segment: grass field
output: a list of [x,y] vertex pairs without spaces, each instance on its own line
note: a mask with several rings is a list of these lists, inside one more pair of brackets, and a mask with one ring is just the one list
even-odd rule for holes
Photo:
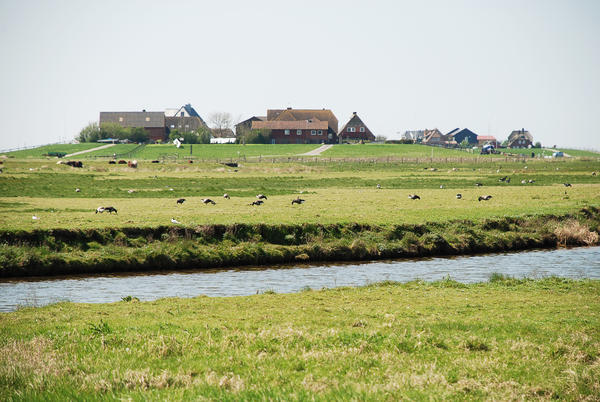
[[340,145],[335,145],[321,154],[325,157],[340,158],[384,157],[391,156],[397,157],[416,158],[425,158],[433,156],[435,158],[445,157],[466,158],[475,158],[479,154],[455,149],[441,148],[415,144],[342,144]]
[[263,294],[249,297],[172,299],[141,303],[130,297],[115,304],[83,304],[61,303],[41,308],[25,308],[12,313],[0,314],[0,400],[196,400],[527,400],[536,399],[595,400],[600,394],[600,281],[549,279],[535,281],[507,279],[497,275],[488,283],[464,285],[448,280],[432,283],[383,283],[360,288],[343,288],[287,294]]
[[[6,153],[0,155],[5,155],[10,156],[16,158],[44,158],[44,154],[47,154],[49,152],[61,152],[72,153],[86,150],[95,148],[104,144],[92,143],[83,143],[81,144],[61,144],[44,146],[32,149],[17,151]],[[53,159],[57,159],[54,156]]]
[[[153,226],[168,224],[173,217],[186,224],[229,223],[256,223],[351,222],[381,224],[392,224],[446,221],[456,219],[478,219],[491,216],[562,213],[589,205],[600,206],[600,176],[592,176],[592,170],[600,171],[600,163],[583,161],[486,164],[463,164],[456,168],[441,164],[433,168],[412,164],[247,164],[234,169],[217,164],[201,164],[171,163],[159,164],[141,163],[138,169],[98,162],[87,162],[82,170],[62,165],[6,160],[0,181],[0,224],[5,228],[15,229],[126,226],[138,225]],[[119,210],[119,215],[93,214],[99,205],[113,205]],[[261,192],[269,197],[264,206],[256,207],[248,205]],[[291,200],[299,195],[307,201],[301,205],[291,205]],[[212,197],[218,205],[202,205],[201,198]],[[485,202],[476,201],[479,195],[493,195],[492,200]],[[419,193],[421,200],[409,200],[408,194]],[[498,181],[503,175],[511,178],[510,184]],[[182,205],[176,205],[175,200],[182,197],[188,200]],[[460,192],[464,198],[457,201],[455,194]],[[230,200],[222,199],[224,192],[231,196]],[[574,186],[567,189],[562,184],[567,182]],[[31,220],[32,215],[38,216],[40,220]],[[535,182],[522,185],[522,180]]]

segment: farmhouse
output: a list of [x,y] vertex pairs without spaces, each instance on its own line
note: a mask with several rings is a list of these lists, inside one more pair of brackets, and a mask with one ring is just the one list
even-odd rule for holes
[[508,142],[507,147],[512,148],[528,148],[533,145],[533,138],[531,134],[523,128],[520,130],[516,130],[512,131],[508,138]]
[[427,128],[424,132],[422,143],[428,145],[444,145],[444,144],[446,140],[445,136],[436,128],[437,129],[429,130]]
[[458,144],[460,144],[466,139],[470,145],[476,145],[478,142],[477,138],[477,134],[466,128],[460,129],[461,128],[456,128],[445,135],[447,141],[454,141]]
[[166,139],[166,135],[165,116],[164,112],[148,112],[144,110],[140,112],[100,112],[99,124],[101,125],[107,123],[115,123],[125,127],[143,128],[148,134],[149,139],[153,141],[163,140]]
[[307,119],[309,120],[291,121],[252,121],[252,129],[266,129],[271,131],[272,144],[306,144],[327,142],[328,134],[328,122],[315,119]]
[[262,129],[271,131],[272,143],[276,144],[281,143],[337,143],[338,121],[332,111],[328,109],[293,109],[290,107],[286,109],[271,109],[267,110],[267,116],[266,120],[255,119],[251,122],[250,129]]
[[165,114],[165,123],[167,128],[167,132],[176,129],[182,132],[196,132],[201,128],[208,128],[207,124],[190,104],[187,104],[178,109],[166,109]]
[[339,133],[339,137],[340,141],[374,141],[375,137],[372,133],[359,117],[356,112],[353,112],[353,115]]

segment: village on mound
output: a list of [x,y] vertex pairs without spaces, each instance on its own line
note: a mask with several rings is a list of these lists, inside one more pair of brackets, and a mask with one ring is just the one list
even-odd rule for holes
[[[355,111],[340,130],[338,119],[331,109],[295,109],[291,107],[284,109],[267,109],[264,116],[252,116],[234,125],[232,117],[227,113],[216,113],[211,115],[209,120],[210,126],[189,103],[181,107],[158,111],[100,112],[98,129],[117,126],[127,129],[142,129],[147,135],[145,142],[164,143],[176,140],[192,143],[253,143],[276,144],[333,144],[356,143],[410,143],[451,148],[480,148],[487,153],[493,152],[499,148],[524,148],[541,147],[540,143],[534,143],[532,135],[524,128],[512,131],[503,143],[492,135],[480,135],[467,128],[456,128],[444,134],[438,128],[407,131],[403,133],[400,140],[386,141],[386,137],[382,135],[376,136]],[[127,142],[131,139],[105,136],[97,142]],[[203,141],[193,137],[204,134]]]

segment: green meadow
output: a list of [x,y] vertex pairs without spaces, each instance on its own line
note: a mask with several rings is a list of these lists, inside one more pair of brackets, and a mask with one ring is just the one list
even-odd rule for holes
[[139,303],[134,296],[112,304],[76,304],[64,302],[40,308],[26,308],[0,315],[0,400],[24,400],[324,400],[596,400],[600,392],[600,281],[552,279],[518,280],[492,274],[491,282],[467,285],[448,280],[436,282],[384,283],[358,288],[341,288],[317,291],[308,289],[296,294],[264,294],[247,297],[170,299]]

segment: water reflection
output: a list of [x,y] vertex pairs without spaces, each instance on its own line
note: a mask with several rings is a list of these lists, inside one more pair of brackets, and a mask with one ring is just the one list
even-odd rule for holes
[[494,271],[517,277],[540,277],[553,275],[571,278],[587,278],[600,279],[600,247],[581,248],[537,251],[464,257],[392,261],[379,261],[356,264],[306,265],[292,265],[280,267],[232,269],[226,270],[197,270],[128,275],[78,276],[4,281],[0,283],[0,311],[12,311],[20,305],[42,305],[63,300],[78,302],[95,303],[119,301],[123,296],[131,295],[143,300],[153,300],[164,297],[223,296],[249,295],[270,290],[280,293],[296,292],[306,287],[317,289],[344,286],[358,286],[386,280],[403,282],[418,279],[429,281],[441,279],[448,276],[455,280],[466,283],[486,281]]

